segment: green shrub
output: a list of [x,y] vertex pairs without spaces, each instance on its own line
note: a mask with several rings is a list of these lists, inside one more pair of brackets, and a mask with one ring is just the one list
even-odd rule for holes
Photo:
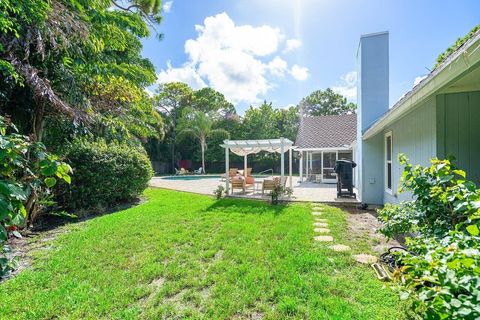
[[9,250],[7,243],[9,236],[22,237],[17,230],[31,224],[45,211],[42,205],[43,200],[49,196],[51,188],[56,184],[58,179],[70,182],[70,176],[71,168],[65,163],[59,161],[57,157],[47,153],[43,144],[32,141],[27,137],[16,133],[18,129],[7,119],[0,115],[0,278],[10,271],[15,265],[8,259],[7,254]]
[[439,237],[445,236],[458,225],[462,229],[468,225],[459,223],[466,222],[477,213],[480,206],[480,191],[473,182],[466,180],[465,172],[459,169],[449,160],[431,159],[431,167],[412,166],[404,155],[399,155],[399,161],[404,167],[401,183],[399,191],[411,191],[415,201],[403,202],[399,205],[386,205],[384,209],[379,211],[379,218],[385,225],[380,231],[389,237],[399,233],[419,233]]
[[479,228],[480,210],[480,192],[472,182],[466,180],[465,172],[455,167],[450,160],[431,159],[431,167],[411,166],[403,154],[398,158],[405,168],[403,173],[401,191],[412,191],[414,200],[395,205],[387,205],[377,213],[384,226],[379,231],[390,238],[399,233],[412,234],[416,237],[406,239],[407,252],[399,254],[398,258],[401,268],[394,274],[403,298],[412,298],[414,310],[421,319],[480,319],[480,313],[480,246]]
[[56,197],[60,204],[69,209],[84,209],[111,206],[119,202],[132,200],[140,195],[147,187],[153,172],[148,156],[143,148],[131,146],[125,144],[98,142],[76,141],[66,151],[66,159],[73,169],[74,175],[71,185],[67,188],[58,188]]
[[411,298],[415,312],[427,319],[480,319],[480,306],[478,302],[480,297],[480,237],[467,234],[462,232],[453,231],[441,239],[429,237],[419,237],[408,240],[408,249],[414,254],[404,254],[401,258],[401,263],[404,264],[397,278],[402,285],[400,292],[403,299]]

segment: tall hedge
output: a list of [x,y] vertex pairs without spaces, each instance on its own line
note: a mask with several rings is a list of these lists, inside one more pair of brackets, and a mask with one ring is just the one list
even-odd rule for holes
[[153,173],[150,161],[143,147],[133,147],[125,144],[98,142],[75,141],[67,150],[65,156],[67,161],[73,169],[72,182],[69,186],[62,185],[57,191],[57,200],[59,204],[68,209],[78,209],[111,206],[119,202],[132,200],[140,195],[147,187]]

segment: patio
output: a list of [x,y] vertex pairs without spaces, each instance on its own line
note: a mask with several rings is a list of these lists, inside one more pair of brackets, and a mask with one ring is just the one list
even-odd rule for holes
[[[293,197],[287,201],[314,202],[346,204],[354,204],[359,203],[357,199],[351,198],[337,198],[336,193],[336,184],[328,184],[309,182],[305,182],[299,183],[299,177],[292,177]],[[225,181],[213,175],[204,175],[192,180],[185,176],[185,180],[180,177],[176,180],[164,179],[167,177],[154,177],[150,182],[150,186],[160,188],[194,193],[198,194],[213,195],[213,191],[220,185],[224,185]],[[240,197],[258,199],[269,199],[268,193],[262,196],[261,191],[243,193],[241,190],[236,190],[230,197]],[[271,177],[255,177],[255,181],[261,181],[266,178]]]

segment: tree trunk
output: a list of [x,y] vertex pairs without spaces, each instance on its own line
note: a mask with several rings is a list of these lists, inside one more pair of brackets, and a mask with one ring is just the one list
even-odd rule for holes
[[43,137],[43,131],[44,127],[45,119],[44,120],[45,107],[43,103],[39,103],[35,113],[33,124],[33,134],[35,137],[36,141],[37,141],[41,142]]
[[202,138],[200,145],[201,144],[202,163],[202,170],[203,172],[201,173],[205,174],[206,173],[205,166],[205,161],[204,157],[205,151],[205,142]]

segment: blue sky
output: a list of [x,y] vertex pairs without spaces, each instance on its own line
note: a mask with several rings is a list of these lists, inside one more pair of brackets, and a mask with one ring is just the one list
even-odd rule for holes
[[235,104],[240,115],[251,104],[255,105],[264,100],[272,101],[275,107],[283,107],[294,104],[314,90],[332,87],[355,103],[355,58],[360,34],[389,30],[390,34],[390,105],[413,86],[415,78],[427,74],[438,54],[480,22],[480,0],[439,1],[413,1],[374,0],[369,1],[325,0],[240,0],[236,1],[206,0],[200,1],[174,0],[165,2],[164,20],[157,30],[165,35],[161,42],[153,37],[143,41],[144,47],[143,54],[153,62],[161,81],[179,80],[187,82],[195,88],[210,86],[221,92]]

